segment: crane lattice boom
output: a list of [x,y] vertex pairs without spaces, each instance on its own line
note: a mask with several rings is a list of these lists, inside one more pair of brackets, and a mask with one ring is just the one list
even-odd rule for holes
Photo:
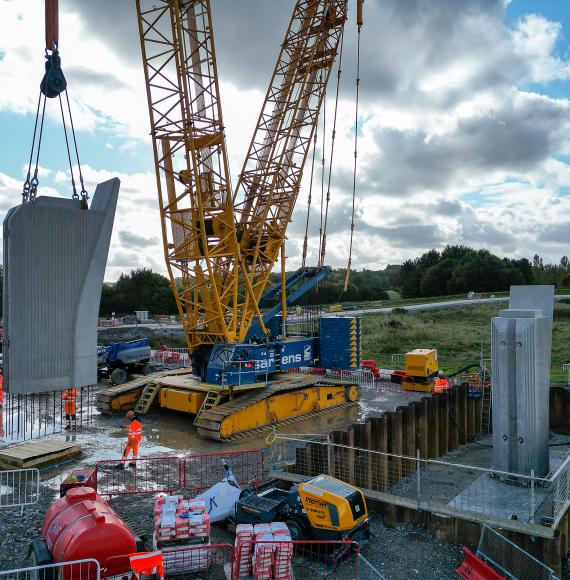
[[189,344],[191,350],[220,342],[242,342],[256,315],[263,329],[258,303],[284,241],[300,186],[308,149],[316,129],[320,109],[346,21],[348,0],[297,0],[235,192],[231,190],[209,0],[137,0],[137,10],[148,99],[166,263]]

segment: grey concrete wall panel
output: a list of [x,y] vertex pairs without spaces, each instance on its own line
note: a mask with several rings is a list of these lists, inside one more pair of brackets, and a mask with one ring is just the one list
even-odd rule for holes
[[543,316],[543,310],[520,309],[501,311],[498,317],[492,319],[493,448],[493,463],[495,468],[504,471],[527,474],[533,469],[536,476],[545,476],[549,469],[548,436],[548,409],[551,332],[551,316]]
[[510,286],[509,309],[528,309],[541,311],[542,315],[548,317],[552,320],[553,316],[554,296],[555,285],[522,285],[520,286]]
[[20,205],[11,209],[4,220],[4,328],[5,340],[3,360],[4,364],[4,388],[11,393],[29,393],[90,385],[97,383],[96,356],[98,311],[120,184],[116,178],[98,185],[88,210],[82,209],[80,200],[38,197],[35,203]]

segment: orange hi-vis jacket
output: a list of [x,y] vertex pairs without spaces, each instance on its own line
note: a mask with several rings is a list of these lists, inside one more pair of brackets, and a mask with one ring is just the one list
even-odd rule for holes
[[129,424],[128,441],[137,443],[141,441],[142,437],[142,424],[136,419]]
[[435,380],[434,388],[434,392],[439,393],[440,393],[448,389],[449,389],[449,383],[447,379],[445,378],[437,377]]
[[157,573],[162,580],[164,577],[164,573],[162,555],[161,551],[157,551],[153,552],[142,552],[130,554],[129,557],[131,569],[138,579],[143,575],[150,576]]
[[71,388],[65,390],[62,395],[62,398],[64,402],[65,412],[66,415],[72,415],[76,414],[76,403],[77,391],[75,388]]

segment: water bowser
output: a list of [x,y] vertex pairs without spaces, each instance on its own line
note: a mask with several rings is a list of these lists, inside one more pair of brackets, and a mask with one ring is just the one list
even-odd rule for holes
[[[34,541],[30,549],[30,560],[33,565],[40,565],[75,561],[90,558],[98,561],[101,569],[107,566],[107,561],[113,557],[137,552],[137,539],[129,528],[107,503],[92,488],[80,486],[69,489],[64,497],[56,500],[46,512],[41,529],[41,538]],[[95,566],[86,564],[82,570],[80,565],[64,569],[63,580],[68,580],[81,577],[82,580],[90,580],[95,578]],[[113,570],[108,570],[109,575],[113,575]],[[115,562],[121,560],[114,557]]]

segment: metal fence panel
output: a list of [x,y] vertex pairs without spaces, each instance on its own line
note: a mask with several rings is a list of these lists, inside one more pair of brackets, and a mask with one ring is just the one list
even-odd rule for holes
[[517,580],[550,580],[555,578],[554,571],[509,540],[488,526],[484,525],[476,555],[490,564],[510,579]]
[[129,466],[130,460],[110,460],[98,461],[96,465],[97,473],[97,490],[100,495],[110,496],[121,495],[153,493],[161,492],[170,493],[181,489],[182,485],[181,477],[182,467],[181,459],[177,457],[159,457],[155,458],[137,458],[135,466]]
[[162,553],[165,576],[191,575],[199,575],[200,578],[210,580],[221,580],[230,579],[232,574],[232,566],[234,559],[234,548],[228,544],[217,544],[219,545],[194,546],[179,548],[163,548]]
[[515,521],[520,525],[532,527],[556,525],[570,503],[570,458],[565,458],[548,478],[539,478],[475,466],[377,451],[319,440],[310,440],[281,435],[274,435],[269,460],[272,470],[283,470],[301,477],[310,477],[326,473],[370,492],[379,492],[407,500],[408,505],[478,520],[482,517],[500,518],[506,526]]
[[376,567],[371,564],[361,553],[358,556],[357,580],[385,580],[385,578]]
[[172,367],[187,367],[191,365],[190,355],[187,348],[169,348],[166,350],[151,350],[151,355],[150,362],[156,364],[163,364]]
[[0,571],[0,580],[100,580],[101,576],[99,563],[94,559],[84,559],[75,561],[16,569],[5,571]]
[[267,541],[259,541],[245,542],[238,546],[235,560],[234,579],[249,578],[253,577],[262,580],[266,579],[283,580],[306,580],[318,578],[324,578],[334,573],[335,577],[349,579],[354,579],[358,577],[358,559],[360,546],[355,542],[345,541],[281,541],[277,540]]
[[40,474],[38,469],[34,468],[29,468],[17,470],[0,471],[0,508],[19,507],[23,510],[24,506],[34,504],[38,502],[40,493]]
[[[232,580],[233,576],[234,548],[228,544],[208,544],[191,546],[169,547],[161,548],[165,577],[178,577],[182,578],[193,577],[205,580]],[[107,560],[102,576],[107,580],[115,579],[119,580],[130,574],[130,561],[128,555],[113,556]]]
[[264,453],[262,449],[204,454],[189,456],[183,459],[183,485],[186,490],[198,493],[210,487],[221,480],[225,475],[223,461],[227,461],[236,479],[240,485],[255,484],[262,482],[264,478]]

